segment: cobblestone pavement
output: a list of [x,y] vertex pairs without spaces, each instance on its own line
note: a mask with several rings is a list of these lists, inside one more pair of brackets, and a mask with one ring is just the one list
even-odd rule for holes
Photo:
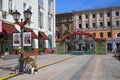
[[94,58],[91,63],[86,70],[86,72],[85,72],[80,80],[120,80],[120,61],[116,59],[113,55],[114,54],[108,54],[106,55],[95,55]]
[[[34,80],[120,80],[120,61],[113,57],[113,54],[109,54],[105,55],[84,55],[78,56],[68,60],[62,62],[57,64],[53,65],[40,69],[39,70],[38,74],[36,75],[27,74],[19,75],[9,79],[7,80],[27,80],[25,79]],[[60,59],[64,57],[71,56],[69,55],[60,55],[54,54],[56,55],[46,55],[40,56],[39,55],[37,64],[43,65],[47,63],[53,62]],[[0,63],[0,67],[3,66],[13,65],[15,64],[17,59],[12,59],[14,60],[9,61],[9,63],[1,61]],[[1,68],[0,71],[0,76],[3,72],[1,74]],[[4,69],[7,71],[9,70]]]
[[[61,59],[66,57],[70,57],[72,55],[66,55],[52,54],[49,54],[45,55],[39,55],[37,58],[37,62],[36,62],[38,66],[41,66],[47,64],[51,62],[54,62]],[[2,60],[0,63],[0,77],[7,75],[8,75],[12,72],[12,68],[14,68],[18,63],[18,58],[14,58],[16,59]]]
[[107,54],[109,55],[102,56],[102,68],[103,80],[120,80],[120,61],[118,60],[114,57],[113,58],[113,54]]

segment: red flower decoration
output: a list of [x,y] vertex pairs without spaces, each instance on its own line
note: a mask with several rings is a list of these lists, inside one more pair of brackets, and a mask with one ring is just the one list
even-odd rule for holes
[[24,22],[19,22],[19,24],[17,24],[21,27],[24,27]]

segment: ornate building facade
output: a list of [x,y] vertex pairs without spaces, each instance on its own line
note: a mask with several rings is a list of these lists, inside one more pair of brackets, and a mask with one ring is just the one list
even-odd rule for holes
[[63,38],[65,34],[67,34],[69,31],[70,33],[74,32],[74,26],[73,28],[74,24],[74,16],[72,12],[68,13],[64,13],[56,14],[56,40],[59,39]]
[[12,13],[16,10],[21,13],[20,19],[26,19],[24,18],[24,14],[23,12],[28,9],[31,10],[32,14],[30,23],[28,23],[23,27],[25,27],[24,31],[27,32],[31,32],[32,39],[31,43],[32,42],[31,46],[28,46],[24,47],[25,51],[31,53],[34,51],[36,53],[38,53],[38,49],[40,51],[44,51],[45,53],[49,53],[52,49],[56,47],[55,44],[55,11],[55,0],[34,0],[36,1],[30,0],[23,0],[19,1],[15,0],[0,0],[0,28],[4,27],[3,28],[3,32],[1,33],[0,34],[0,54],[2,54],[4,55],[5,53],[12,54],[14,49],[16,50],[18,48],[22,46],[13,46],[13,33],[20,32],[21,32],[20,26],[16,24],[14,24],[15,20],[13,18]]
[[[116,6],[114,7],[103,8],[97,9],[85,10],[79,11],[75,11],[67,13],[60,13],[58,14],[60,15],[56,14],[56,25],[57,25],[58,15],[61,18],[60,16],[65,16],[62,14],[66,14],[67,15],[71,13],[72,15],[73,13],[73,15],[69,17],[73,17],[72,21],[73,25],[70,27],[74,27],[72,28],[74,32],[75,31],[79,29],[82,31],[91,33],[92,34],[96,37],[94,38],[106,38],[106,43],[107,49],[108,51],[112,51],[112,44],[113,42],[116,43],[117,47],[120,42],[120,6]],[[64,31],[64,29],[62,30],[58,30],[60,34],[61,31]],[[60,27],[64,27],[62,26],[60,26]],[[59,22],[60,24],[60,19]],[[57,26],[55,26],[57,27],[59,27]],[[62,22],[62,19],[61,20]]]

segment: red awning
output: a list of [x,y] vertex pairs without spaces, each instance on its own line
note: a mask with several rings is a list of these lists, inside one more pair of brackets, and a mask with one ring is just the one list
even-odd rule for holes
[[38,37],[34,32],[34,31],[28,28],[24,28],[25,31],[27,32],[31,32],[32,36],[33,37],[31,38],[38,39]]
[[50,38],[43,32],[39,32],[40,35],[46,40],[50,40]]
[[14,27],[15,26],[10,24],[4,23],[3,27],[4,31],[8,32],[6,33],[11,35],[15,32],[20,32]]

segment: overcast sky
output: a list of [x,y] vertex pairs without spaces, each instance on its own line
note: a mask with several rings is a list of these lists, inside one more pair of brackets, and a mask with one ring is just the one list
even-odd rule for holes
[[120,6],[120,0],[56,0],[56,11],[57,13],[64,12],[68,12],[74,10],[86,10],[96,8],[101,8],[115,6]]

